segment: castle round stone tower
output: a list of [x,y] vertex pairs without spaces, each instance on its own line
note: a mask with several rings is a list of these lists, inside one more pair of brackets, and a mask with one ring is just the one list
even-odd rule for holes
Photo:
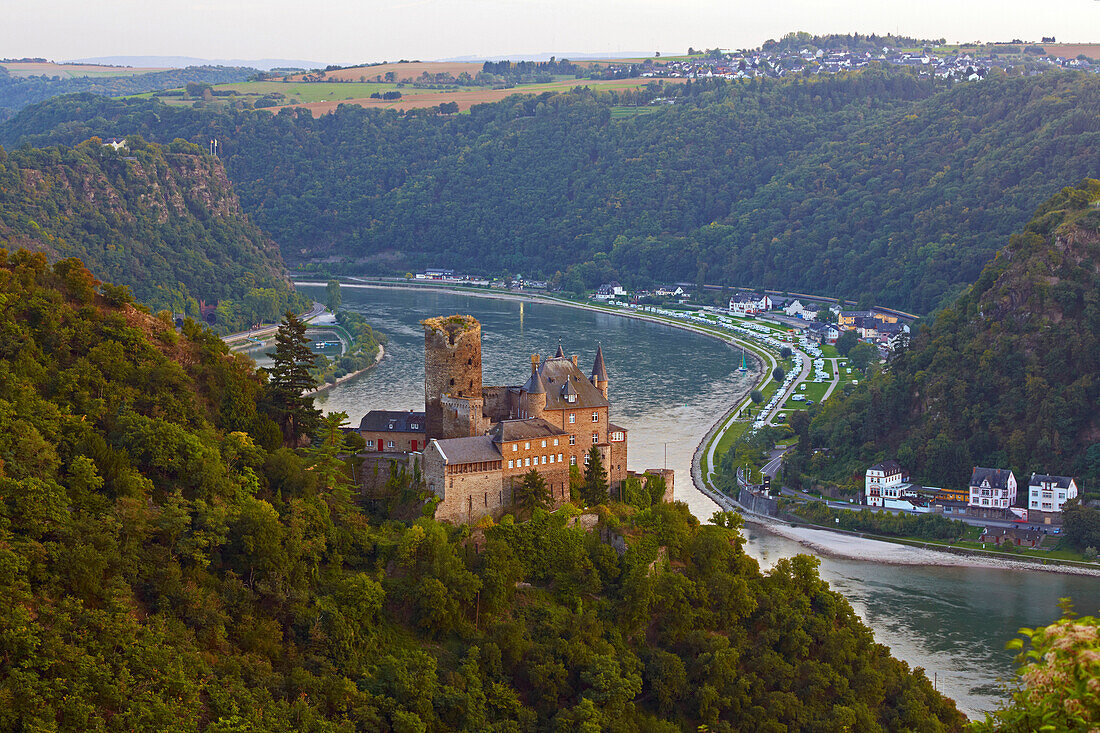
[[478,321],[469,315],[453,315],[426,319],[421,322],[425,335],[425,401],[427,440],[473,436],[483,432],[483,419],[481,327]]

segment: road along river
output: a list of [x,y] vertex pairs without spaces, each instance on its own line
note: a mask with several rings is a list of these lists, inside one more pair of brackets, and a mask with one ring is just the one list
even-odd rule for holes
[[[718,340],[668,326],[549,303],[487,298],[451,292],[343,287],[343,307],[365,314],[372,326],[389,336],[385,357],[378,366],[316,398],[324,411],[346,411],[353,425],[370,409],[423,409],[423,334],[418,322],[425,317],[455,313],[471,314],[482,323],[484,384],[521,384],[528,375],[530,353],[553,354],[560,338],[566,354],[578,353],[582,371],[590,370],[597,343],[602,343],[609,374],[613,421],[629,429],[629,466],[636,470],[666,465],[676,471],[676,495],[704,522],[716,510],[714,503],[691,486],[689,468],[693,452],[711,425],[757,379],[755,373],[738,373],[741,353]],[[1013,655],[1003,647],[1020,627],[1048,624],[1058,616],[1057,599],[1070,596],[1081,614],[1100,611],[1100,583],[1093,577],[989,567],[904,566],[821,556],[821,576],[846,597],[882,643],[913,666],[923,667],[941,691],[955,699],[970,716],[995,706],[1001,698],[999,681],[1012,677]],[[757,527],[746,528],[748,551],[767,569],[779,558],[813,551],[794,541]],[[302,291],[322,300],[323,287],[302,287]]]

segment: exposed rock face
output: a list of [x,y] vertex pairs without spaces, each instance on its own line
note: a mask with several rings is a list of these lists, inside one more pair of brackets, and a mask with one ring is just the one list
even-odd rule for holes
[[182,309],[189,299],[210,302],[242,298],[255,288],[269,288],[285,294],[291,291],[276,244],[247,218],[220,161],[188,143],[164,147],[135,141],[134,149],[109,147],[94,138],[73,148],[20,149],[9,154],[0,149],[0,247],[44,252],[51,260],[78,256],[98,278],[129,286],[138,298],[154,307]]

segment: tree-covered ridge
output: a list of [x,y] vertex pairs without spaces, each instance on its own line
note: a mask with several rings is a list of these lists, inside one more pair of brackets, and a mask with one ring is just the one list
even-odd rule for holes
[[1040,207],[1032,220],[1000,250],[971,288],[916,333],[909,348],[898,353],[884,369],[846,398],[829,400],[802,435],[797,449],[788,460],[792,477],[804,472],[837,483],[860,483],[866,467],[883,458],[897,457],[918,481],[957,487],[966,483],[974,465],[1011,468],[1019,478],[1033,472],[1077,476],[1080,488],[1095,495],[1100,485],[1100,373],[1100,181],[1086,180],[1076,187],[1065,188]]
[[733,526],[699,526],[682,505],[604,508],[599,532],[576,527],[569,510],[552,515],[536,509],[532,521],[460,529],[424,518],[409,524],[369,519],[349,487],[337,442],[319,438],[311,449],[284,449],[263,378],[208,331],[188,326],[183,334],[128,303],[124,289],[98,283],[75,259],[49,266],[42,254],[0,252],[0,728],[5,730],[324,731],[678,731],[706,724],[710,730],[958,730],[962,718],[921,673],[888,656],[840,595],[828,590],[808,556],[787,560],[762,575]]
[[114,76],[104,76],[69,78],[50,77],[46,75],[36,76],[14,76],[0,65],[0,118],[24,107],[60,95],[79,93],[89,93],[116,96],[177,88],[191,82],[214,84],[244,81],[257,73],[256,69],[237,67],[205,66]]
[[[348,107],[316,119],[304,111],[265,112],[176,109],[146,100],[113,101],[88,96],[60,98],[25,110],[0,128],[5,144],[75,144],[89,136],[138,133],[165,143],[178,136],[200,143],[217,136],[245,210],[278,241],[288,262],[325,261],[323,266],[355,272],[398,273],[430,265],[491,273],[556,274],[568,289],[591,288],[611,278],[638,285],[669,280],[777,288],[860,298],[924,313],[944,303],[977,277],[1001,237],[1019,228],[1059,182],[1094,175],[1100,132],[1100,77],[1066,72],[948,85],[900,71],[870,70],[826,77],[738,82],[704,81],[633,91],[516,97],[460,115],[408,114]],[[653,101],[651,114],[617,115]]]
[[0,148],[0,246],[25,248],[44,252],[52,259],[78,257],[100,278],[129,286],[142,303],[199,317],[199,300],[218,307],[219,327],[232,330],[260,320],[273,321],[289,306],[301,306],[284,272],[278,248],[245,215],[220,162],[183,140],[164,147],[130,137],[127,148],[117,150],[93,138],[73,148],[58,146],[41,149],[24,148],[6,153]]

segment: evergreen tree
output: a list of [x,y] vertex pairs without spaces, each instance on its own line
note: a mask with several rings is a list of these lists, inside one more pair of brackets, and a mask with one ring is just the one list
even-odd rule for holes
[[582,497],[586,505],[593,506],[607,503],[609,490],[607,473],[602,464],[602,458],[597,447],[593,444],[587,455],[587,463],[584,470],[584,484],[582,488]]
[[304,395],[318,386],[310,373],[316,357],[308,345],[310,340],[305,336],[306,326],[293,312],[288,311],[276,334],[276,351],[268,353],[275,362],[268,372],[269,376],[268,391],[269,398],[287,445],[297,446],[300,436],[310,434],[319,422],[319,412],[313,405],[313,398]]
[[552,505],[551,498],[545,480],[537,470],[531,469],[522,476],[522,480],[513,488],[513,502],[517,508],[527,515],[531,515],[536,508],[550,509]]

